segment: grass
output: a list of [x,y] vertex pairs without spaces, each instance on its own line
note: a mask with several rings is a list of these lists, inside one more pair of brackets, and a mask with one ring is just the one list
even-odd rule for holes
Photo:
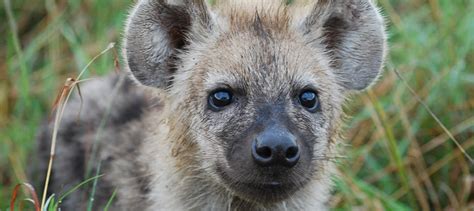
[[[335,180],[336,187],[334,199],[331,203],[335,210],[368,209],[414,210],[445,209],[461,210],[474,208],[474,166],[452,139],[457,140],[468,156],[474,156],[474,15],[474,2],[470,0],[378,0],[388,22],[391,50],[384,75],[379,83],[370,90],[353,98],[353,103],[346,110],[352,116],[348,122],[344,152],[346,159],[341,160],[341,177]],[[56,0],[27,1],[15,0],[11,2],[13,22],[8,22],[4,1],[0,5],[0,48],[0,151],[0,210],[8,209],[15,185],[27,182],[27,166],[32,163],[31,154],[35,146],[34,142],[35,132],[42,119],[49,114],[55,97],[68,77],[75,77],[89,62],[112,42],[119,42],[124,20],[132,1]],[[102,75],[114,70],[114,53],[107,53],[98,58],[86,71],[84,79],[94,75]],[[417,97],[413,95],[407,85],[412,88]],[[404,81],[396,75],[397,70]],[[34,207],[25,203],[26,208]],[[431,109],[431,114],[423,104]],[[22,194],[29,192],[23,189]]]

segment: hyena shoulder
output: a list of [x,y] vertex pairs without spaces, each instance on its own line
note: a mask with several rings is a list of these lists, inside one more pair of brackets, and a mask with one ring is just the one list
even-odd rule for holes
[[[150,106],[159,107],[159,103],[152,104],[150,99],[142,92],[141,88],[137,86],[123,74],[94,79],[79,85],[81,95],[76,91],[67,104],[58,129],[56,146],[49,192],[58,196],[65,193],[80,183],[99,174],[104,176],[99,177],[94,198],[94,209],[99,210],[104,206],[114,191],[117,191],[121,202],[116,207],[140,208],[146,205],[145,195],[148,191],[145,167],[139,159],[139,150],[143,140],[142,125],[143,114]],[[44,181],[50,154],[51,141],[54,124],[54,114],[40,128],[37,138],[38,160],[32,175],[36,181],[41,181],[39,187],[43,187],[42,181]],[[91,182],[75,191],[63,201],[61,207],[66,210],[74,210],[81,206],[85,209],[88,204]],[[124,186],[125,190],[118,191]],[[100,169],[97,168],[100,162]]]

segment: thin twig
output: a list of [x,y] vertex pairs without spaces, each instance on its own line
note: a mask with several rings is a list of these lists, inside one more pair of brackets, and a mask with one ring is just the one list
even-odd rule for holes
[[415,98],[427,111],[430,115],[441,127],[444,131],[450,138],[457,147],[464,155],[470,162],[472,166],[474,164],[474,160],[473,159],[465,150],[460,143],[452,134],[436,115],[434,113],[429,107],[417,94],[409,85],[407,82],[400,73],[399,71],[394,68],[393,69],[393,70],[397,76],[404,84],[410,92]]
[[65,110],[66,105],[76,85],[80,82],[80,78],[83,74],[93,62],[108,51],[114,47],[114,43],[110,43],[107,48],[93,58],[82,70],[79,75],[75,78],[73,82],[69,79],[66,81],[65,86],[68,86],[67,89],[62,89],[60,95],[58,99],[58,107],[55,118],[53,131],[52,138],[50,154],[48,165],[43,193],[41,204],[41,210],[43,210],[47,194],[52,168],[57,140],[57,135],[60,122]]

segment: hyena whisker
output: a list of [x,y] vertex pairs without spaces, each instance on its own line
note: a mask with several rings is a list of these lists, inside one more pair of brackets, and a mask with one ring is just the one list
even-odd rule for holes
[[322,157],[313,157],[312,160],[315,161],[333,161],[335,162],[348,159],[347,157],[340,157],[338,156],[334,157],[324,156]]

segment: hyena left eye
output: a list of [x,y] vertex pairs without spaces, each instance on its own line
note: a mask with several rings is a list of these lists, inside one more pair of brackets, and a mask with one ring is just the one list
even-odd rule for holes
[[311,112],[315,112],[319,110],[320,108],[320,104],[317,92],[310,90],[304,90],[299,96],[299,101],[301,105]]
[[215,111],[219,111],[223,109],[223,107],[225,107],[229,105],[233,102],[234,98],[232,92],[228,90],[219,90],[212,92],[209,96],[208,102],[211,109],[211,110]]

